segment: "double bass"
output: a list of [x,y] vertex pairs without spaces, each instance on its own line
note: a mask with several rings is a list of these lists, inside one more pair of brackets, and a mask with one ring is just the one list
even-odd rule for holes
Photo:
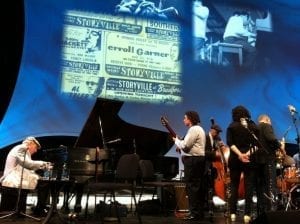
[[[221,144],[221,146],[217,149],[219,152],[221,156],[220,160],[214,161],[212,165],[216,170],[217,174],[215,179],[214,181],[214,185],[215,195],[222,199],[222,200],[227,201],[229,197],[230,193],[230,185],[229,187],[230,181],[230,171],[228,167],[228,160],[230,152],[229,148],[223,144]],[[239,186],[238,195],[241,200],[245,197],[244,184],[244,178],[242,173],[241,175],[240,182]]]
[[[230,196],[230,171],[228,167],[228,159],[230,154],[230,150],[228,146],[226,146],[220,139],[216,141],[216,148],[215,148],[220,156],[220,158],[212,162],[212,166],[215,168],[216,172],[216,177],[214,181],[214,187],[215,195],[227,202]],[[244,181],[243,174],[241,174],[240,183],[239,185],[238,196],[242,200],[245,196],[244,185]],[[214,125],[214,119],[211,119],[211,124]]]

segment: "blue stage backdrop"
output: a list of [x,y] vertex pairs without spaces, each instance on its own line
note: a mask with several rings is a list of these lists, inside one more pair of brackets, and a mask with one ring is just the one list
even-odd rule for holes
[[[165,131],[159,120],[162,115],[167,116],[174,130],[180,135],[184,135],[186,129],[182,124],[183,115],[186,110],[195,110],[199,112],[202,124],[207,131],[212,117],[224,130],[221,137],[225,138],[225,129],[231,120],[231,109],[240,104],[246,106],[251,112],[252,118],[255,122],[259,114],[266,113],[271,116],[276,133],[280,139],[289,130],[286,136],[288,142],[295,143],[296,131],[288,105],[300,110],[299,95],[300,46],[300,4],[292,0],[202,1],[209,10],[205,44],[198,52],[193,44],[195,31],[194,26],[194,1],[172,0],[141,1],[99,0],[42,0],[25,0],[24,41],[22,57],[18,78],[12,98],[0,128],[0,147],[2,148],[20,141],[30,134],[37,137],[46,136],[78,136],[95,102],[97,97],[125,101],[119,115],[124,121],[137,125]],[[237,55],[224,54],[222,62],[218,62],[219,44],[222,40],[225,27],[229,17],[236,11],[247,11],[251,16],[256,36],[252,43],[257,49],[256,62],[252,67],[239,66]],[[299,116],[295,112],[296,126],[299,126]],[[174,154],[173,148],[168,154]]]

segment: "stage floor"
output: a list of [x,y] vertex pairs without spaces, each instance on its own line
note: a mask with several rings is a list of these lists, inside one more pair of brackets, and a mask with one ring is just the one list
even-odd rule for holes
[[[173,224],[171,223],[178,224],[201,223],[205,224],[212,223],[218,224],[231,223],[224,217],[224,213],[220,212],[215,212],[211,218],[207,215],[203,220],[199,221],[187,221],[180,219],[176,218],[174,214],[162,215],[151,215],[153,216],[145,215],[141,216],[143,224]],[[93,217],[84,218],[84,215],[79,215],[79,217],[73,220],[68,220],[68,215],[61,215],[61,217],[55,217],[50,219],[48,223],[55,224],[63,223],[86,224],[101,224],[100,219]],[[36,221],[29,218],[22,218],[12,217],[14,218],[9,218],[1,220],[0,221],[1,224],[24,224],[43,223],[44,219],[40,221]],[[137,217],[131,214],[127,214],[129,216],[121,218],[121,223],[128,224],[139,224]],[[242,215],[237,218],[236,224],[243,223]],[[103,223],[117,223],[117,221],[110,220],[112,221],[106,221]]]
[[[84,196],[82,200],[82,212],[77,215],[73,220],[69,218],[74,206],[74,199],[70,201],[69,207],[71,212],[66,212],[65,210],[61,209],[63,200],[63,196],[60,196],[57,206],[57,211],[48,221],[42,216],[40,221],[36,221],[30,218],[24,217],[17,217],[15,216],[3,219],[0,219],[0,224],[30,224],[39,223],[43,224],[47,223],[56,224],[62,223],[75,224],[101,224],[99,213],[95,212],[95,198],[90,196],[89,205],[88,216],[85,216],[85,209],[86,197]],[[178,218],[173,210],[169,209],[164,213],[155,213],[152,215],[148,215],[142,214],[141,216],[143,224],[152,224],[156,223],[161,224],[188,224],[201,223],[205,224],[212,223],[217,224],[232,223],[237,224],[244,223],[243,218],[243,210],[244,204],[243,200],[239,201],[239,212],[237,215],[237,219],[235,222],[231,222],[225,215],[226,209],[226,204],[221,199],[215,198],[214,199],[213,213],[206,211],[204,219],[200,221],[188,221]],[[299,223],[300,217],[300,210],[280,211],[269,214],[266,220],[265,216],[260,222],[255,216],[255,200],[254,202],[253,207],[254,213],[253,211],[254,221],[251,223],[263,223],[261,224],[270,223],[283,223],[288,224]],[[130,211],[130,197],[117,197],[117,201],[126,206],[129,212],[126,217],[121,217],[121,223],[128,224],[139,224],[137,217]],[[31,207],[36,204],[36,196],[32,195],[27,197],[27,210],[25,214],[32,215]],[[117,223],[116,218],[111,218],[103,223]],[[102,201],[102,197],[97,197],[96,202]],[[143,199],[148,200],[152,197],[147,195]],[[267,220],[272,218],[272,222]],[[183,212],[176,214],[185,214]]]
[[[59,198],[59,202],[57,206],[57,212],[55,212],[53,217],[51,217],[48,221],[42,216],[40,221],[36,221],[30,218],[26,217],[20,217],[14,216],[4,219],[0,219],[0,223],[7,224],[21,224],[45,223],[45,222],[53,224],[65,223],[74,224],[97,224],[101,223],[99,214],[96,212],[95,214],[95,198],[90,196],[89,203],[89,213],[86,217],[85,212],[86,197],[84,196],[82,200],[82,212],[77,215],[75,219],[69,219],[69,214],[73,212],[74,203],[74,199],[69,202],[70,213],[62,209],[63,196],[61,195]],[[228,223],[228,222],[224,214],[224,202],[222,205],[222,201],[214,200],[214,211],[212,215],[206,212],[204,220],[198,221],[186,221],[180,218],[176,217],[174,209],[167,209],[167,211],[163,213],[156,213],[152,215],[148,215],[142,214],[141,216],[143,224],[151,224],[155,223],[164,224],[168,224],[175,223],[173,224],[188,223],[214,223],[219,224]],[[121,217],[121,223],[131,224],[138,223],[138,219],[130,210],[130,197],[117,197],[117,201],[123,205],[127,205],[126,206],[129,212],[126,217]],[[36,195],[28,195],[27,200],[27,209],[26,214],[33,216],[31,207],[35,205],[37,201]],[[116,217],[111,219],[104,222],[106,223],[117,223]],[[142,200],[151,200],[151,195],[145,195]],[[240,215],[235,223],[242,223],[242,214]],[[96,197],[96,203],[104,199],[100,197]],[[186,209],[182,212],[177,214],[186,214]]]

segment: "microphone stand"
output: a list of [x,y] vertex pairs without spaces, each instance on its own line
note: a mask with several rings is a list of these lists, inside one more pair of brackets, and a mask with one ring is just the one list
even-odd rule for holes
[[[270,153],[265,149],[260,141],[253,131],[250,130],[247,124],[247,126],[242,125],[248,130],[248,131],[252,136],[253,138],[256,142],[261,150],[268,154]],[[250,154],[251,156],[255,151],[254,149],[254,152],[250,148]]]
[[25,166],[24,168],[26,158],[27,148],[24,153],[24,157],[22,163],[21,175],[20,180],[18,191],[17,201],[16,202],[15,210],[11,212],[8,214],[1,216],[0,219],[3,219],[8,218],[15,215],[18,217],[22,216],[30,218],[36,221],[41,221],[41,219],[34,217],[25,213],[21,211],[20,206],[21,195],[22,189],[23,180],[24,170]]
[[[103,127],[102,122],[100,115],[99,116],[99,120],[100,132],[102,139],[103,148],[105,152],[108,152],[107,142],[106,141],[104,135]],[[107,159],[102,161],[103,163],[103,175],[107,174],[106,173],[106,169],[105,168],[106,164],[105,164],[107,161]],[[111,155],[114,153],[110,152],[109,151],[109,155],[111,158],[111,162],[113,165],[114,159]],[[102,159],[98,157],[100,156],[97,156],[97,159]],[[97,181],[97,176],[96,178],[96,183]],[[95,162],[98,163],[98,161]]]
[[295,115],[296,113],[292,111],[291,114],[292,119],[294,127],[295,127],[296,133],[297,136],[295,140],[296,140],[298,147],[298,152],[300,155],[300,139],[299,130],[297,124],[296,125],[297,117]]

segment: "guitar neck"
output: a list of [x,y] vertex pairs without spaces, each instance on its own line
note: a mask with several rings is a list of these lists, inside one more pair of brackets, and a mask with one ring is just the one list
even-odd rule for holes
[[172,137],[176,137],[176,134],[170,126],[166,126],[167,130],[168,130]]
[[161,122],[163,125],[164,126],[165,126],[167,130],[168,130],[172,137],[176,137],[177,136],[175,132],[171,127],[168,122],[166,118],[162,117],[161,118]]

